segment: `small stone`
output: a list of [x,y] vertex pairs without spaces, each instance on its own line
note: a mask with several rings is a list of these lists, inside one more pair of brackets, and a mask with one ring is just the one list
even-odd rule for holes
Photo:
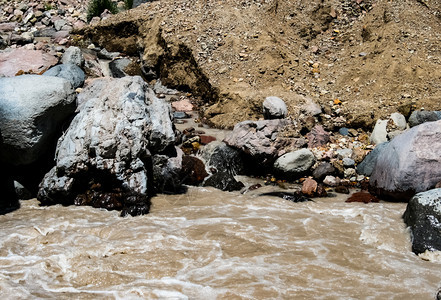
[[343,157],[343,163],[344,167],[354,167],[355,163],[355,161],[353,159],[345,157],[344,159]]
[[339,131],[339,133],[344,136],[345,136],[349,135],[349,131],[348,128],[342,127],[344,128],[340,128]]
[[325,185],[333,187],[338,186],[339,182],[340,184],[340,180],[339,178],[334,176],[329,175],[327,176],[326,176],[324,180],[323,181],[323,182]]
[[265,119],[281,119],[286,117],[288,112],[285,102],[281,99],[278,97],[272,96],[265,98],[265,99],[263,103],[263,111]]

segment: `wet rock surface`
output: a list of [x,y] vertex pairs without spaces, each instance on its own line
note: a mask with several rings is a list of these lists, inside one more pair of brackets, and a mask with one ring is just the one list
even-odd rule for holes
[[441,251],[441,189],[434,189],[429,191],[416,194],[409,202],[403,216],[404,221],[410,228],[412,240],[412,251],[417,254],[423,253],[426,251]]
[[152,188],[152,153],[159,153],[174,143],[175,137],[171,120],[170,106],[157,98],[140,77],[126,77],[121,79],[99,79],[96,84],[89,85],[87,93],[91,98],[85,100],[78,115],[74,119],[69,128],[59,141],[57,147],[56,166],[45,176],[38,193],[38,199],[44,204],[88,204],[113,209],[123,209],[122,214],[141,214],[149,212],[149,198],[154,192]]

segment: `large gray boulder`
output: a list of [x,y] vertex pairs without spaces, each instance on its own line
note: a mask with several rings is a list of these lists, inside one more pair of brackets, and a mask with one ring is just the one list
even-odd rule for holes
[[83,86],[85,79],[85,74],[83,70],[79,67],[77,65],[71,64],[62,64],[60,65],[54,66],[44,73],[42,74],[45,76],[53,76],[63,78],[69,81],[72,85],[74,89]]
[[288,120],[282,119],[277,119],[273,120],[253,121],[246,121],[236,124],[233,130],[223,141],[229,146],[238,149],[245,154],[246,154],[254,160],[254,164],[261,164],[261,166],[267,166],[272,164],[277,156],[278,156],[282,146],[281,140],[278,137],[279,132],[292,123]]
[[56,140],[61,125],[75,110],[76,105],[75,100],[75,94],[70,83],[66,80],[62,78],[33,75],[24,75],[10,78],[0,78],[0,129],[2,133],[4,146],[0,148],[0,159],[14,165],[28,165],[38,160],[49,148]]
[[434,189],[426,192],[422,192],[415,195],[409,202],[403,217],[405,223],[410,227],[412,243],[412,251],[418,254],[423,253],[427,250],[432,251],[441,251],[441,189]]
[[441,179],[441,121],[429,122],[412,128],[396,137],[384,147],[378,155],[377,161],[370,179],[370,190],[381,198],[399,201],[407,201],[416,193],[426,191],[433,188]]
[[60,139],[57,147],[56,166],[45,176],[38,193],[38,199],[44,204],[62,203],[67,204],[88,205],[110,209],[123,209],[123,215],[128,214],[135,215],[147,213],[150,205],[149,196],[154,192],[153,185],[152,155],[157,154],[174,145],[175,138],[170,105],[155,96],[153,92],[139,76],[116,79],[110,78],[98,79],[85,88],[85,92],[90,98],[84,102],[68,129]]
[[276,173],[286,178],[292,179],[296,179],[304,175],[309,172],[311,168],[315,163],[316,160],[313,153],[308,149],[302,149],[287,153],[282,156],[278,158],[274,164],[274,169]]

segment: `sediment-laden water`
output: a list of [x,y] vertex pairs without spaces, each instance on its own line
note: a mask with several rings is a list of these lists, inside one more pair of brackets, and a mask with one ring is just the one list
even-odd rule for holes
[[0,294],[2,299],[79,299],[256,299],[271,298],[276,299],[434,299],[436,292],[441,285],[441,261],[425,261],[411,252],[410,238],[401,217],[406,205],[401,203],[375,203],[369,204],[345,203],[339,198],[320,199],[314,202],[294,203],[277,198],[224,192],[212,189],[191,188],[186,195],[162,195],[154,198],[151,213],[145,216],[120,218],[118,213],[86,207],[39,206],[37,200],[23,201],[20,210],[0,217]]

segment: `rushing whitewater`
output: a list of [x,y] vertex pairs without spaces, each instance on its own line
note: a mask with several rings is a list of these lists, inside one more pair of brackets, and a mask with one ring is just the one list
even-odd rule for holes
[[0,217],[0,294],[2,299],[69,299],[73,298],[90,299],[261,299],[265,298],[290,299],[358,299],[362,298],[383,299],[434,299],[436,292],[441,285],[441,262],[424,260],[412,253],[409,234],[401,218],[406,206],[401,203],[374,203],[370,204],[346,203],[340,198],[320,199],[314,202],[294,203],[277,198],[260,196],[250,193],[243,195],[202,188],[190,188],[186,195],[161,195],[152,199],[152,212],[145,216],[121,218],[118,213],[86,207],[39,206],[37,200],[21,201],[22,207],[14,212]]

